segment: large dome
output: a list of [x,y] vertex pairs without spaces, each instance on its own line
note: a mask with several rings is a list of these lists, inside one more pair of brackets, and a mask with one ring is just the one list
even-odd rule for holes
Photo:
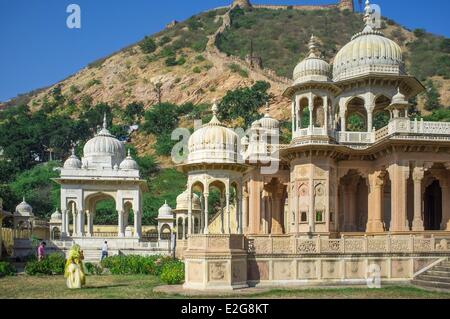
[[401,75],[405,74],[401,48],[397,43],[387,38],[380,32],[374,29],[373,19],[369,2],[367,0],[366,5],[366,13],[365,17],[366,25],[365,29],[361,32],[355,35],[350,42],[341,49],[336,56],[333,65],[333,81],[340,81],[369,74],[386,74]]
[[217,105],[214,103],[213,110],[214,116],[209,123],[204,125],[199,129],[193,133],[189,139],[188,146],[189,153],[188,158],[188,163],[235,163],[237,160],[237,155],[238,135],[230,129],[225,127],[217,118]]
[[312,81],[322,82],[326,82],[330,80],[331,67],[326,61],[320,58],[320,54],[318,50],[318,46],[316,38],[312,36],[308,46],[310,50],[307,58],[300,62],[295,68],[293,74],[294,84]]
[[103,128],[98,132],[96,136],[88,141],[85,145],[83,151],[84,158],[88,158],[88,166],[91,166],[92,162],[96,162],[98,160],[103,161],[104,158],[112,158],[111,168],[116,164],[119,165],[125,157],[125,147],[123,143],[117,139],[111,134],[107,128],[106,123],[106,116],[103,123]]

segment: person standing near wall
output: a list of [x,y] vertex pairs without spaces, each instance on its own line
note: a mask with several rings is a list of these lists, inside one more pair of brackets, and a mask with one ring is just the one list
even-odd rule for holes
[[102,251],[101,260],[102,260],[107,257],[108,257],[108,245],[107,241],[105,241],[102,247]]

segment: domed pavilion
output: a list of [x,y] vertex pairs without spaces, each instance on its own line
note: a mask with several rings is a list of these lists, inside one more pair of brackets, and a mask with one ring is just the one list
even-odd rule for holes
[[102,127],[96,135],[86,143],[83,149],[83,157],[80,159],[76,156],[74,150],[61,169],[60,177],[54,180],[61,185],[61,216],[52,216],[52,220],[60,217],[61,229],[61,238],[76,238],[94,237],[94,220],[96,204],[100,201],[107,199],[114,199],[118,219],[118,226],[117,237],[126,238],[125,231],[130,216],[132,213],[134,222],[133,232],[130,239],[137,240],[141,237],[142,201],[142,193],[147,190],[147,183],[140,178],[139,166],[130,154],[126,155],[124,143],[111,134],[107,127],[105,114]]

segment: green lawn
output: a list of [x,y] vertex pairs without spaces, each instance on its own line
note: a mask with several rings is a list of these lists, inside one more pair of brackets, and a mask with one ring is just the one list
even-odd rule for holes
[[[143,275],[121,276],[88,276],[85,289],[72,291],[66,288],[64,278],[60,276],[49,276],[33,277],[25,275],[14,276],[0,279],[0,299],[15,298],[37,298],[42,299],[61,298],[105,298],[109,299],[118,298],[193,298],[179,295],[169,295],[161,293],[153,292],[153,288],[161,284],[156,277]],[[244,295],[229,295],[225,297],[250,298],[324,298],[328,299],[335,298],[441,298],[450,299],[450,294],[424,291],[416,288],[408,287],[387,287],[380,289],[352,288],[333,288],[295,289],[276,289]],[[219,296],[209,295],[196,295],[195,298],[213,298]]]

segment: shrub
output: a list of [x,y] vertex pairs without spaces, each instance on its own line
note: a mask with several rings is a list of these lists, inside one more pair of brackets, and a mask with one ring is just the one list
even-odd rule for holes
[[141,256],[127,255],[129,256],[121,255],[111,256],[103,259],[101,263],[102,267],[107,268],[114,275],[138,274],[142,274],[158,276],[160,275],[165,264],[171,261],[170,257],[154,255],[156,256],[146,256],[148,257]]
[[88,261],[85,265],[87,272],[90,275],[101,275],[103,272],[103,268],[100,266],[102,265],[94,264],[93,264],[89,262]]
[[164,282],[170,285],[181,284],[184,280],[185,276],[184,269],[184,263],[178,260],[174,260],[164,265],[162,269],[160,279]]
[[61,275],[64,273],[65,263],[65,259],[63,255],[58,253],[54,253],[49,255],[41,261],[30,261],[26,264],[25,269],[25,273],[32,276],[39,275]]
[[13,265],[7,262],[0,262],[0,278],[6,276],[11,276],[15,275],[16,271],[16,270]]
[[166,66],[174,66],[178,65],[178,63],[175,56],[172,56],[168,57],[165,61]]
[[196,73],[201,73],[201,69],[197,66],[193,68],[193,72]]
[[152,38],[146,36],[141,42],[139,45],[141,49],[144,53],[151,53],[155,51],[157,47],[156,43],[155,42]]

